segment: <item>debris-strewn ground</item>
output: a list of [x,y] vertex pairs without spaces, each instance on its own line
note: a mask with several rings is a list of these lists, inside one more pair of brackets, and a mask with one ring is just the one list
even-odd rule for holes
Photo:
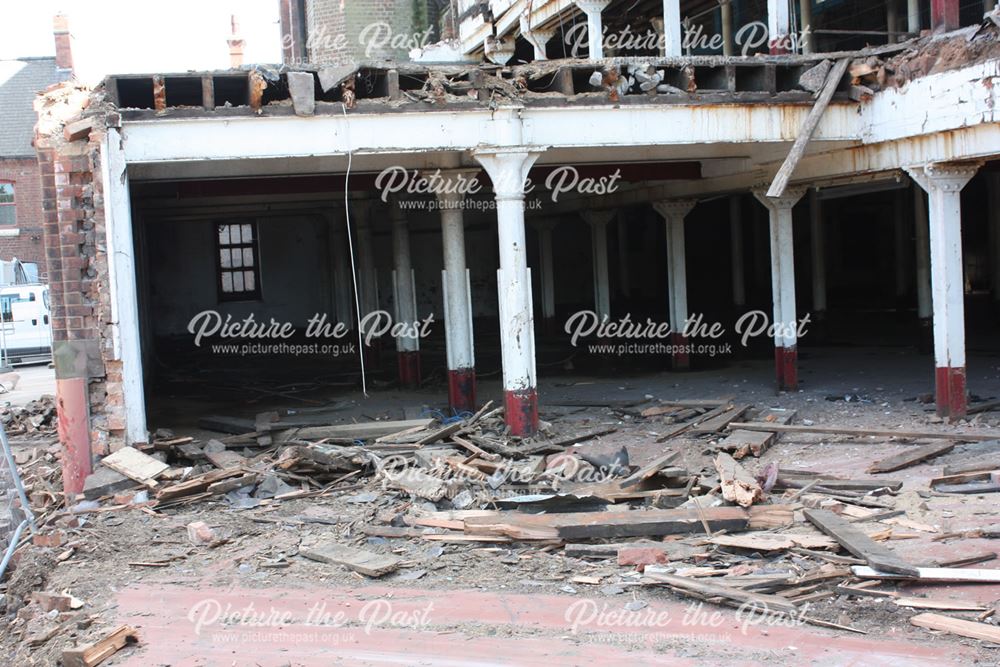
[[[195,429],[162,430],[145,454],[162,465],[129,469],[130,474],[163,467],[146,486],[110,477],[107,495],[78,501],[68,513],[44,494],[57,494],[53,453],[38,443],[17,446],[44,527],[34,543],[23,546],[4,586],[2,648],[12,664],[56,664],[65,648],[98,640],[123,623],[135,628],[139,644],[116,653],[109,664],[310,664],[326,655],[361,664],[373,650],[472,661],[464,651],[514,651],[496,663],[536,664],[667,657],[714,664],[741,661],[915,664],[996,664],[993,643],[911,626],[911,617],[929,613],[977,622],[987,632],[1000,632],[993,612],[1000,597],[1000,579],[979,584],[863,579],[850,570],[874,555],[851,553],[815,526],[828,510],[908,566],[944,565],[951,572],[996,572],[999,513],[990,472],[1000,468],[999,412],[983,410],[962,424],[944,424],[931,412],[920,383],[811,380],[807,370],[803,392],[776,396],[767,389],[767,364],[745,364],[740,381],[721,371],[687,375],[683,392],[671,385],[677,376],[550,383],[543,391],[544,435],[524,442],[508,437],[494,408],[453,420],[420,408],[434,394],[401,396],[360,406],[347,396],[323,410],[290,414],[279,409],[220,415],[238,435]],[[946,434],[952,440],[747,431],[732,424],[872,429]],[[936,457],[884,473],[867,472],[876,463],[925,445],[949,443]],[[387,436],[346,435],[335,427],[356,423],[366,429],[406,417],[416,424]],[[767,622],[749,613],[747,600],[794,610]],[[986,485],[981,493],[942,493],[934,488],[957,483]],[[975,468],[966,478],[930,484],[950,468]],[[995,368],[971,384],[996,390]],[[517,653],[510,641],[534,649],[535,662]],[[277,620],[264,617],[275,609],[290,615]],[[883,358],[859,373],[876,373]]]

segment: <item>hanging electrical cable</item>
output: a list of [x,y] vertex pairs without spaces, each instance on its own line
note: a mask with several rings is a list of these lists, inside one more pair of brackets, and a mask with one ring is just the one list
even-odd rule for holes
[[358,354],[361,371],[362,391],[364,396],[368,398],[364,354],[364,337],[361,326],[362,319],[354,248],[350,222],[349,189],[349,182],[352,166],[353,152],[350,146],[350,139],[349,124],[346,104],[342,104],[342,108],[345,119],[345,134],[348,146],[347,152],[348,158],[347,170],[345,175],[344,194],[345,218],[346,233],[351,264],[351,271],[358,337]]

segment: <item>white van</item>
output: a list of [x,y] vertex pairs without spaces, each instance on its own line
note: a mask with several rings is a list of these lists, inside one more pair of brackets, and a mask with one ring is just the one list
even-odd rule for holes
[[0,364],[22,364],[43,362],[51,360],[51,336],[49,290],[48,285],[36,284],[23,284],[0,287],[0,314],[2,321],[0,328]]

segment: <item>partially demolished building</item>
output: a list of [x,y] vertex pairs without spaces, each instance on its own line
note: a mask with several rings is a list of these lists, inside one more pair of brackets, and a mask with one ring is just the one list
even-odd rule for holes
[[[461,63],[292,64],[311,57],[307,44],[288,49],[289,64],[213,72],[112,76],[93,92],[65,83],[40,98],[37,149],[43,175],[65,491],[79,491],[94,459],[127,444],[144,443],[176,391],[179,374],[236,386],[264,376],[303,384],[334,375],[353,389],[380,377],[413,387],[445,377],[450,408],[475,410],[477,356],[502,369],[505,418],[512,435],[529,437],[538,429],[537,350],[549,339],[568,345],[572,313],[592,313],[598,322],[661,321],[671,324],[669,364],[678,370],[718,361],[699,357],[699,344],[716,337],[705,327],[688,325],[696,314],[734,326],[749,310],[764,310],[771,322],[757,334],[772,347],[779,390],[798,386],[798,337],[817,323],[842,340],[883,337],[907,348],[925,334],[933,346],[937,408],[944,418],[966,413],[966,332],[995,339],[995,326],[966,316],[965,303],[989,309],[1000,294],[1000,202],[993,161],[1000,155],[996,83],[1000,74],[1000,19],[977,2],[935,0],[904,16],[899,3],[862,3],[825,15],[812,3],[583,0],[456,2],[439,19],[452,27]],[[310,344],[307,334],[334,330],[339,352],[274,358],[250,348],[229,351],[209,343]],[[769,38],[754,46],[738,42],[741,24],[766,24]],[[584,338],[615,342],[614,332],[590,328]],[[625,29],[656,40],[609,38]],[[883,320],[864,312],[901,313]]]

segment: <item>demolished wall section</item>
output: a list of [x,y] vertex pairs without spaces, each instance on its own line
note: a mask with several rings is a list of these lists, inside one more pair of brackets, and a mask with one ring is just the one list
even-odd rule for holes
[[43,185],[44,239],[48,266],[52,317],[53,357],[59,394],[62,381],[84,380],[87,415],[68,415],[66,397],[59,395],[60,437],[65,449],[74,432],[82,436],[83,431],[76,420],[85,417],[89,456],[103,456],[124,443],[125,420],[121,362],[115,359],[112,343],[112,305],[107,250],[107,235],[103,185],[101,174],[101,147],[107,132],[101,104],[92,104],[90,90],[68,82],[50,89],[35,102],[39,118],[35,142]]

